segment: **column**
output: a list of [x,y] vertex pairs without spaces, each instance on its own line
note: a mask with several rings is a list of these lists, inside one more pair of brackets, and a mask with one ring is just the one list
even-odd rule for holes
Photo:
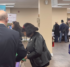
[[45,40],[48,48],[51,53],[52,53],[52,13],[51,0],[48,0],[48,4],[45,4],[45,0],[39,0],[38,4],[39,2],[39,11],[41,11],[37,13],[40,13],[40,23],[39,32],[41,33]]

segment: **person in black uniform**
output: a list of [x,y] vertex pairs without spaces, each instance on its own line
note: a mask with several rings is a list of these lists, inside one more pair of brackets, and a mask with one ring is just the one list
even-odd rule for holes
[[51,59],[51,55],[47,47],[44,39],[42,35],[38,32],[35,31],[38,31],[38,28],[33,25],[29,23],[28,23],[24,24],[24,25],[22,30],[25,36],[30,37],[30,39],[26,48],[26,49],[28,53],[26,57],[25,58],[25,59],[29,59],[31,63],[32,67],[44,67],[49,65]]
[[22,28],[20,27],[19,22],[15,21],[12,23],[12,29],[13,29],[19,32],[20,39],[22,40],[22,34],[21,31],[22,33]]

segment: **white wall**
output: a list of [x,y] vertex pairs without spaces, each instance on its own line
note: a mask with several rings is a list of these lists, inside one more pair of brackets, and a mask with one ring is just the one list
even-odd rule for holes
[[56,21],[57,22],[59,23],[57,24],[61,24],[61,20],[64,20],[65,24],[67,21],[67,8],[53,8],[52,11],[52,28]]
[[36,27],[37,25],[37,21],[38,13],[38,9],[32,9],[34,8],[30,9],[11,9],[10,12],[14,14],[17,14],[17,20],[20,24],[22,27],[24,23],[28,22],[34,24]]

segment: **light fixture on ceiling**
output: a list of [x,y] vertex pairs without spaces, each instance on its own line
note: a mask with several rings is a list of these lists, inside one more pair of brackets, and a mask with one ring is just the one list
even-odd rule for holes
[[51,6],[54,7],[63,7],[61,6]]
[[8,8],[13,7],[14,7],[15,3],[0,3],[0,5],[6,5],[6,7],[10,7]]
[[62,6],[52,6],[52,8],[62,8]]
[[5,4],[0,4],[1,5],[7,5]]
[[0,3],[0,5],[15,5],[15,3]]
[[13,6],[5,6],[8,7],[15,7]]
[[70,5],[70,4],[65,4],[61,3],[63,4],[56,4],[59,5],[63,5],[61,6],[66,5]]

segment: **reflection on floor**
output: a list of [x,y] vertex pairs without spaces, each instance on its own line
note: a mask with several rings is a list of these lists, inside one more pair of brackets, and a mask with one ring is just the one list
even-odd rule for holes
[[[68,49],[69,43],[55,43],[55,47],[53,47],[53,56],[49,66],[47,67],[70,67],[70,55],[68,53]],[[24,62],[25,67],[31,67],[29,60],[25,61],[27,62]],[[25,42],[23,43],[26,48],[26,44],[28,43]],[[23,64],[22,67],[24,67]]]

